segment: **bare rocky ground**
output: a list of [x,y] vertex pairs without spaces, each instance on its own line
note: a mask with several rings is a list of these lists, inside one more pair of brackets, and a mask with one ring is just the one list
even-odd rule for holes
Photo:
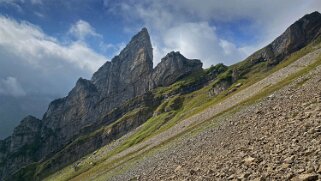
[[140,159],[125,172],[112,178],[112,180],[127,180],[131,179],[146,180],[263,180],[321,180],[321,68],[319,67],[313,71],[257,103],[251,106],[241,108],[237,113],[219,118],[221,120],[215,120],[216,127],[214,122],[194,136],[184,136],[155,154],[148,155]]

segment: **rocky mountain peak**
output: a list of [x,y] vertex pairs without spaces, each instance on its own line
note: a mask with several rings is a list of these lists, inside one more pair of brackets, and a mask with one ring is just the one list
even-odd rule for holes
[[253,65],[259,62],[266,61],[270,65],[276,64],[278,63],[287,56],[296,51],[307,45],[318,38],[321,34],[321,15],[318,11],[311,13],[304,16],[295,22],[289,27],[278,37],[271,43],[262,49],[258,51],[251,55],[248,59],[251,63],[248,65]]
[[200,60],[196,59],[188,59],[179,53],[181,52],[177,52],[171,51],[173,52],[168,53],[155,68],[151,77],[151,87],[166,86],[167,86],[173,83],[184,76],[185,76],[193,72],[194,72],[198,71],[202,69],[202,63]]
[[[306,15],[294,23],[288,28],[287,28],[285,32],[274,41],[271,43],[270,52],[271,50],[273,52],[273,56],[269,56],[277,61],[285,57],[284,56],[296,51],[309,43],[317,37],[321,35],[321,14],[318,12],[314,12]],[[271,54],[271,52],[267,54]],[[273,60],[272,63],[274,62]]]
[[37,124],[41,121],[40,120],[33,116],[29,115],[27,116],[22,120],[20,125]]
[[14,152],[18,150],[26,145],[30,145],[37,141],[37,138],[39,134],[39,130],[41,129],[41,124],[42,124],[41,120],[38,119],[32,116],[26,116],[21,122],[19,126],[15,128],[13,133],[11,137],[11,141],[10,150],[12,152]]
[[[146,28],[143,28],[142,30],[132,37],[132,38],[125,48],[121,51],[119,55],[119,59],[125,59],[130,61],[134,61],[141,60],[143,59],[137,57],[137,53],[140,54],[142,54],[143,52],[144,60],[152,70],[153,64],[153,57],[152,46],[149,34]],[[118,59],[113,59],[113,61],[116,61]]]
[[80,92],[81,91],[90,93],[95,92],[97,91],[95,86],[94,85],[91,81],[81,78],[79,78],[74,89],[73,90],[73,91],[78,92]]
[[317,11],[315,11],[311,13],[304,16],[299,20],[298,21],[306,20],[310,21],[311,20],[316,20],[321,18],[321,14]]

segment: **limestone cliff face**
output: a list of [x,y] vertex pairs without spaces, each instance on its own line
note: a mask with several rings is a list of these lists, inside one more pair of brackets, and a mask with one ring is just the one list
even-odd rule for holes
[[128,100],[144,93],[148,90],[148,78],[153,69],[152,58],[152,49],[149,35],[146,28],[143,28],[141,32],[134,36],[128,45],[121,51],[119,55],[113,58],[111,62],[107,62],[93,75],[92,80],[86,80],[81,78],[77,81],[76,85],[68,95],[67,97],[57,100],[51,103],[43,119],[44,123],[43,133],[51,132],[56,133],[49,136],[49,140],[43,148],[47,148],[41,151],[44,156],[62,147],[70,141],[74,137],[79,135],[80,131],[100,122],[102,115],[106,114],[113,109],[118,107]]
[[103,108],[98,111],[103,112],[105,107],[108,110],[112,109],[120,105],[125,101],[142,94],[148,90],[148,83],[149,77],[153,69],[153,60],[152,47],[147,29],[143,28],[141,32],[134,36],[128,45],[121,51],[119,55],[113,58],[111,62],[106,62],[93,76],[91,81],[97,88],[100,93],[100,104],[99,106]]
[[98,99],[99,94],[94,84],[87,80],[80,78],[77,82],[75,87],[71,90],[67,97],[53,101],[49,106],[49,107],[43,118],[42,137],[48,140],[42,144],[44,144],[41,149],[41,155],[48,155],[49,153],[54,151],[66,144],[66,143],[76,135],[80,133],[79,132],[85,125],[90,124],[91,121],[95,121],[96,117],[92,117],[92,119],[89,119],[96,103]]
[[304,16],[300,19],[287,28],[285,32],[278,37],[271,43],[265,47],[258,51],[254,53],[242,62],[239,64],[234,65],[233,69],[230,73],[228,79],[222,79],[210,90],[209,94],[214,96],[229,88],[230,86],[240,78],[247,73],[256,65],[263,62],[267,62],[267,68],[268,68],[277,64],[291,54],[300,49],[304,47],[315,40],[321,37],[321,15],[318,11]]
[[32,116],[28,116],[22,120],[19,126],[14,129],[13,135],[0,143],[0,164],[2,161],[2,168],[0,167],[0,171],[3,171],[0,175],[6,175],[6,173],[10,173],[35,161],[38,159],[37,150],[40,143],[40,132],[42,124],[41,120],[38,119]]
[[22,120],[19,126],[15,128],[13,133],[11,137],[10,152],[16,152],[21,148],[26,145],[30,145],[35,143],[40,140],[38,140],[40,135],[39,132],[41,128],[42,123],[41,120],[38,119],[32,116],[28,116]]
[[321,14],[317,12],[313,12],[313,13],[307,15],[303,17],[299,20],[290,26],[285,32],[269,45],[269,46],[271,50],[274,54],[275,59],[279,60],[283,58],[293,52],[303,47],[319,36],[321,35]]
[[[36,161],[49,159],[53,156],[57,154],[68,145],[70,149],[74,149],[77,155],[71,155],[67,153],[56,158],[56,162],[51,163],[55,165],[48,166],[47,170],[52,171],[79,158],[87,153],[91,150],[109,142],[115,139],[141,124],[149,118],[152,114],[151,109],[145,109],[144,115],[138,115],[124,125],[120,125],[112,128],[110,136],[104,134],[97,140],[90,142],[72,147],[74,141],[81,136],[89,133],[112,123],[130,111],[140,108],[147,107],[153,107],[161,102],[153,98],[153,96],[142,96],[158,86],[167,86],[175,82],[175,81],[196,71],[202,70],[202,63],[198,60],[191,60],[187,59],[178,53],[173,52],[167,55],[157,67],[153,70],[153,60],[152,47],[149,35],[147,29],[143,28],[139,33],[134,36],[126,47],[121,51],[119,55],[114,57],[111,62],[107,62],[93,75],[91,80],[79,79],[74,87],[66,97],[51,102],[41,121],[31,116],[24,119],[16,129],[12,136],[5,141],[0,141],[0,178],[9,176],[23,166],[27,165]],[[137,99],[128,104],[128,101],[141,95],[143,99]],[[25,148],[29,149],[25,155]],[[89,143],[96,144],[91,146]]]
[[276,64],[287,56],[305,46],[314,40],[321,35],[321,14],[318,12],[313,12],[313,13],[306,15],[297,21],[287,28],[285,32],[277,38],[270,44],[265,47],[252,55],[248,59],[254,64],[259,62],[266,61],[270,64]]

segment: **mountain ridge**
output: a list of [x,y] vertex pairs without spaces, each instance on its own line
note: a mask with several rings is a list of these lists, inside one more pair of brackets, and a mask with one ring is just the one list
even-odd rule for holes
[[[143,28],[139,33],[135,35],[121,53],[113,58],[111,62],[106,62],[93,76],[91,80],[79,79],[74,87],[66,97],[52,101],[40,124],[40,130],[36,124],[34,131],[23,133],[18,130],[10,137],[5,140],[0,141],[0,178],[8,176],[23,167],[35,162],[48,159],[58,154],[57,152],[67,146],[71,149],[58,159],[45,167],[50,173],[94,150],[125,134],[143,123],[152,116],[157,107],[172,94],[157,95],[152,92],[155,88],[168,86],[183,78],[203,70],[200,60],[186,58],[178,52],[169,52],[153,70],[152,47],[147,29]],[[289,27],[286,31],[270,44],[252,55],[244,61],[218,73],[212,70],[212,78],[204,77],[201,81],[197,81],[187,85],[187,91],[195,91],[210,81],[215,80],[213,87],[215,94],[214,96],[227,89],[235,82],[248,73],[253,66],[266,61],[268,66],[273,66],[279,63],[285,57],[306,45],[320,36],[321,28],[321,15],[317,11],[301,18]],[[108,132],[99,132],[87,140],[87,145],[81,144],[78,138],[107,125],[112,125]],[[121,124],[116,121],[129,113],[135,115],[133,119],[123,120],[126,122]],[[19,153],[15,145],[30,146],[25,154]],[[79,141],[80,152],[68,159],[77,147],[73,147],[73,142],[77,145]],[[40,122],[36,118],[28,116],[24,122]],[[27,139],[32,141],[28,143],[14,141]],[[39,178],[45,177],[46,173],[37,173]],[[183,90],[178,90],[175,94],[183,93]],[[178,109],[174,106],[165,110]],[[177,103],[179,109],[179,99]],[[223,73],[227,75],[222,77]],[[201,84],[196,86],[197,82]],[[35,149],[35,146],[41,147]]]
[[[111,62],[107,62],[98,70],[93,75],[91,80],[79,78],[74,88],[70,91],[66,97],[55,100],[50,103],[47,112],[45,113],[41,122],[41,129],[36,131],[40,133],[33,135],[30,142],[17,142],[13,140],[26,139],[27,135],[16,129],[12,136],[5,140],[11,145],[19,144],[21,148],[26,145],[37,145],[39,148],[35,150],[30,159],[26,159],[24,156],[20,156],[27,161],[21,163],[20,159],[15,159],[7,160],[7,167],[3,170],[1,175],[6,175],[19,168],[30,163],[52,156],[59,150],[68,145],[71,140],[82,135],[89,130],[95,130],[101,125],[111,123],[125,114],[126,112],[119,111],[111,120],[103,121],[100,116],[112,111],[134,97],[140,96],[157,87],[159,84],[151,79],[152,76],[158,76],[155,74],[161,74],[169,68],[174,72],[178,72],[183,71],[183,74],[171,75],[171,79],[167,81],[167,85],[174,83],[175,81],[196,71],[202,70],[202,63],[198,60],[189,60],[182,56],[177,52],[174,57],[178,56],[180,58],[174,60],[178,66],[169,67],[167,65],[161,66],[162,63],[158,63],[162,68],[153,69],[152,50],[150,39],[147,29],[144,28],[132,38],[127,46],[121,51],[119,55],[114,57]],[[14,154],[19,150],[9,149],[17,146],[10,146],[7,150],[7,155]],[[190,67],[187,61],[193,61],[192,65],[196,67]],[[29,116],[25,118],[31,121],[35,118]],[[33,139],[39,141],[40,138],[40,143],[36,143]],[[88,151],[84,151],[80,156]],[[134,109],[135,106],[129,109]],[[181,61],[185,63],[178,63]]]

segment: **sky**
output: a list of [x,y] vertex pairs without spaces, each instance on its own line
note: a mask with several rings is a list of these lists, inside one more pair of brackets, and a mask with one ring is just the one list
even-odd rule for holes
[[290,25],[305,14],[317,11],[321,12],[321,0],[183,0],[63,0],[0,0],[0,138],[8,136],[23,117],[30,114],[41,118],[46,109],[49,102],[56,98],[63,97],[70,91],[79,77],[90,79],[92,74],[105,62],[111,60],[129,42],[130,38],[144,27],[148,29],[152,40],[154,57],[154,67],[169,51],[179,51],[188,58],[196,58],[201,60],[206,68],[213,64],[222,63],[229,65],[242,60],[255,51],[265,46],[282,33]]

